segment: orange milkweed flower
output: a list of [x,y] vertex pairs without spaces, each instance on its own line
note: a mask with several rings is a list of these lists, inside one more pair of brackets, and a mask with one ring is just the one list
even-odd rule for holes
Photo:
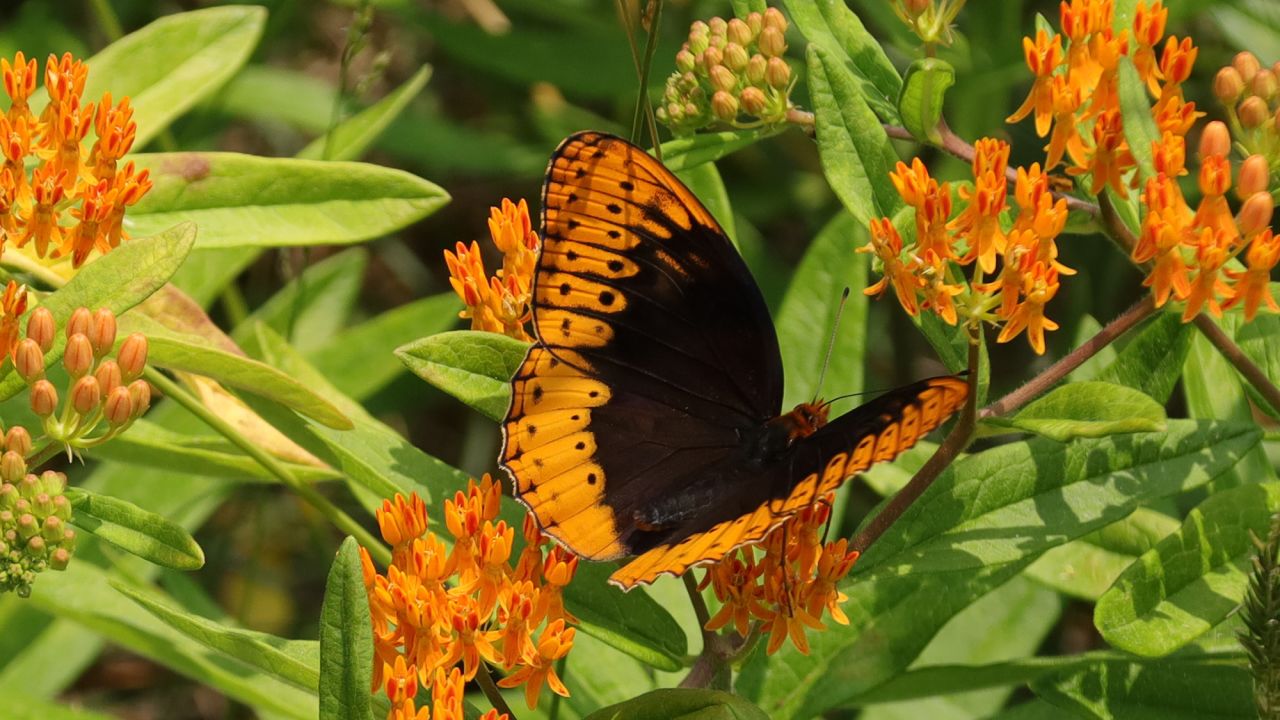
[[20,321],[27,309],[28,301],[26,290],[24,286],[20,286],[17,282],[10,280],[7,284],[3,294],[0,298],[0,368],[3,368],[4,362],[14,358],[20,338]]
[[1139,75],[1146,83],[1151,95],[1159,95],[1159,80],[1163,77],[1159,70],[1154,49],[1164,35],[1169,10],[1163,7],[1161,0],[1156,0],[1148,7],[1145,1],[1140,0],[1135,9],[1132,36],[1136,45],[1132,58]]
[[901,236],[888,218],[872,219],[869,243],[856,251],[872,253],[883,262],[882,278],[874,284],[864,289],[864,294],[870,296],[880,296],[891,284],[902,307],[913,317],[919,313],[918,293],[923,287],[923,281],[914,274],[914,266],[906,264],[901,260],[902,244]]
[[1058,329],[1058,324],[1044,316],[1044,307],[1054,296],[1059,288],[1058,271],[1040,262],[1028,257],[1029,269],[1024,269],[1022,274],[1023,286],[1022,292],[1023,298],[1010,315],[996,342],[1007,342],[1025,330],[1030,346],[1039,354],[1043,354],[1045,348],[1044,339],[1044,331]]
[[1060,36],[1056,34],[1051,36],[1043,29],[1038,29],[1034,41],[1030,38],[1023,38],[1024,54],[1028,67],[1034,75],[1035,79],[1027,97],[1019,108],[1006,118],[1006,122],[1013,123],[1023,119],[1034,111],[1036,133],[1042,137],[1047,134],[1053,118],[1054,99],[1053,76],[1062,58],[1062,45]]
[[1182,316],[1183,322],[1190,322],[1205,306],[1215,317],[1221,317],[1221,307],[1217,298],[1230,292],[1230,288],[1220,279],[1220,272],[1230,256],[1232,239],[1227,233],[1205,226],[1197,234],[1195,244],[1196,273],[1191,283],[1191,288],[1186,297],[1186,307]]
[[1089,193],[1098,196],[1107,185],[1121,198],[1128,197],[1128,192],[1123,177],[1126,172],[1134,167],[1136,163],[1124,136],[1119,107],[1108,109],[1097,117],[1092,132],[1094,142],[1092,148],[1086,149],[1083,157],[1073,166],[1067,169],[1068,174],[1075,176],[1089,174],[1092,178]]
[[576,630],[566,626],[564,619],[558,619],[549,624],[539,638],[533,651],[526,653],[523,666],[514,673],[498,682],[499,687],[510,688],[525,684],[526,702],[530,709],[536,708],[538,699],[544,684],[556,694],[566,697],[570,694],[567,688],[556,673],[555,664],[559,659],[565,657],[572,647]]
[[9,119],[15,121],[20,119],[25,120],[31,116],[28,104],[28,100],[35,90],[38,82],[38,64],[35,58],[27,59],[22,51],[18,51],[12,64],[6,59],[0,59],[0,69],[6,94],[10,97],[11,105],[8,114]]
[[1270,281],[1271,271],[1280,260],[1280,237],[1275,236],[1271,228],[1267,228],[1253,239],[1246,254],[1247,269],[1243,271],[1226,270],[1227,274],[1235,281],[1227,300],[1222,305],[1222,309],[1227,310],[1243,302],[1245,322],[1252,320],[1261,304],[1265,302],[1268,308],[1274,312],[1280,312],[1280,308],[1271,292]]
[[968,205],[948,226],[958,237],[967,241],[969,251],[960,260],[961,264],[977,260],[984,273],[994,272],[997,253],[1004,250],[1005,236],[1000,223],[1000,215],[1006,207],[1007,182],[1005,174],[1010,149],[1008,143],[990,138],[983,138],[976,143],[973,167],[975,182],[973,189],[961,188],[958,194]]
[[521,340],[533,339],[527,327],[532,318],[531,301],[531,286],[540,241],[533,229],[527,205],[522,199],[518,204],[504,199],[500,208],[491,208],[488,224],[492,242],[503,254],[503,267],[492,277],[487,276],[478,243],[473,242],[468,246],[458,242],[453,252],[446,250],[444,254],[452,287],[467,307],[459,316],[472,319],[472,329],[505,334]]

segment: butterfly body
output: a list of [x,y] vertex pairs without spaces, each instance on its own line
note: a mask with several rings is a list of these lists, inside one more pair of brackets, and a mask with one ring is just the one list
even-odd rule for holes
[[872,462],[892,458],[961,405],[968,388],[960,378],[934,378],[886,395],[827,424],[826,406],[812,402],[782,415],[782,368],[777,338],[766,305],[745,264],[714,219],[690,191],[653,157],[622,139],[598,133],[579,133],[562,142],[549,165],[543,199],[542,246],[533,283],[533,320],[537,340],[512,381],[512,403],[505,421],[501,462],[513,479],[515,494],[533,513],[542,529],[581,556],[601,560],[639,555],[611,579],[626,587],[724,556],[734,548],[753,541]]

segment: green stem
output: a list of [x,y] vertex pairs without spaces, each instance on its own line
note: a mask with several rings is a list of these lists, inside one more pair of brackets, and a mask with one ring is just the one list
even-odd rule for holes
[[124,34],[122,26],[114,10],[110,5],[109,0],[91,0],[91,7],[108,39],[113,42],[120,39]]
[[476,680],[492,707],[501,714],[505,714],[512,720],[516,720],[516,715],[507,704],[493,678],[487,663],[481,660],[476,676]]
[[312,487],[298,479],[276,458],[239,432],[229,423],[214,413],[197,398],[180,385],[152,367],[147,367],[144,374],[145,378],[163,393],[181,405],[256,461],[265,469],[309,503],[340,530],[354,537],[370,554],[375,561],[384,566],[391,563],[391,554],[388,548],[371,533]]

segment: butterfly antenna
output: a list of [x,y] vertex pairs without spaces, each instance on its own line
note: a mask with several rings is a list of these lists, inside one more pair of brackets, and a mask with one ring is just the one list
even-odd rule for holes
[[655,116],[649,101],[648,88],[653,61],[657,47],[657,32],[660,24],[663,4],[662,0],[649,0],[641,11],[640,26],[647,32],[643,58],[636,43],[637,29],[625,0],[617,0],[618,11],[624,23],[633,61],[638,77],[638,90],[629,139],[634,143],[638,143],[642,130],[642,125],[647,125],[657,157],[662,161]]
[[846,286],[843,291],[832,326],[831,332],[825,357],[815,389],[815,401],[820,393],[834,348],[834,344],[836,339],[836,335],[846,302],[850,294],[850,288]]

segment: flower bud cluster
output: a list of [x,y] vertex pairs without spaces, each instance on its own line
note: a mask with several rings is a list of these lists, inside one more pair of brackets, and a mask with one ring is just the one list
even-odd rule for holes
[[951,28],[957,16],[965,4],[965,0],[893,0],[892,4],[895,14],[927,45],[951,45],[954,39]]
[[66,486],[66,475],[49,470],[39,475],[27,472],[25,457],[32,449],[32,439],[24,427],[14,425],[3,435],[3,451],[0,461],[0,593],[15,592],[21,597],[29,597],[36,575],[48,569],[65,570],[73,553],[76,535],[70,524],[72,512],[71,505],[64,493]]
[[148,345],[145,336],[135,333],[124,339],[115,355],[110,357],[116,343],[117,325],[113,313],[106,308],[91,313],[86,307],[75,310],[66,323],[62,365],[69,377],[61,395],[53,382],[45,376],[46,355],[54,346],[56,327],[52,314],[46,308],[38,308],[29,315],[26,337],[17,343],[13,352],[14,369],[28,385],[31,410],[42,420],[45,437],[71,450],[93,447],[113,438],[126,429],[150,407],[151,386],[140,378],[146,364]]
[[716,16],[707,22],[697,21],[691,27],[688,38],[676,56],[676,71],[668,79],[662,102],[656,112],[657,118],[679,134],[690,133],[717,122],[740,128],[747,128],[782,123],[790,105],[788,96],[795,80],[785,58],[787,20],[777,8],[770,8],[763,13],[753,12],[742,19],[725,20]]
[[1220,69],[1213,80],[1213,94],[1226,109],[1233,139],[1251,155],[1260,155],[1266,159],[1274,178],[1280,170],[1280,60],[1269,67],[1263,66],[1252,52],[1244,51],[1237,54],[1230,64]]

